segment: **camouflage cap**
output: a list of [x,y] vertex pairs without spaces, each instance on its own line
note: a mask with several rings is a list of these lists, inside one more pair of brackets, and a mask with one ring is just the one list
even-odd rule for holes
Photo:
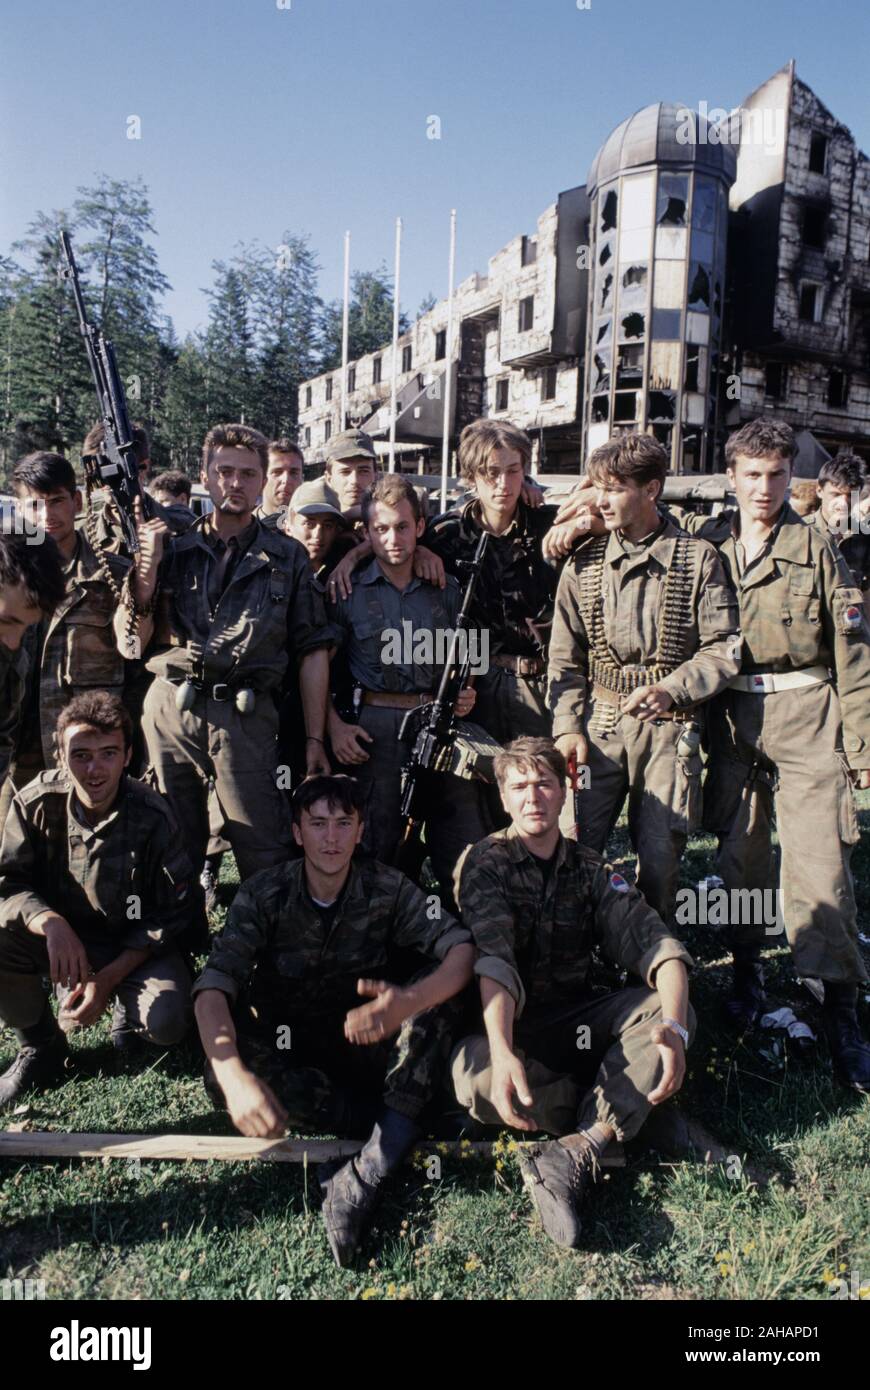
[[296,489],[289,503],[289,510],[293,513],[307,516],[319,514],[328,514],[335,517],[343,525],[350,525],[340,510],[338,496],[322,477],[303,484]]
[[340,433],[330,440],[326,448],[326,462],[345,461],[358,458],[367,458],[377,464],[378,456],[373,442],[369,435],[360,429],[349,429]]

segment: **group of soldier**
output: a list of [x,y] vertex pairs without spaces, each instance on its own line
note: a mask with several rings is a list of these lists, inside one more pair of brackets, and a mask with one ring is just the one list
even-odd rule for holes
[[[209,430],[200,476],[213,508],[198,520],[184,503],[184,475],[170,475],[137,518],[138,551],[129,556],[112,502],[83,509],[74,469],[63,456],[38,452],[17,463],[11,481],[22,517],[39,524],[42,543],[0,534],[0,1022],[14,1030],[19,1052],[0,1080],[0,1106],[64,1077],[70,1033],[112,1010],[111,1035],[120,1063],[183,1039],[194,1008],[210,1095],[246,1136],[279,1137],[288,1128],[365,1139],[358,1155],[322,1167],[323,1218],[337,1263],[352,1261],[387,1180],[423,1135],[470,1136],[497,1125],[551,1136],[521,1148],[523,1174],[547,1235],[562,1246],[578,1245],[582,1202],[610,1145],[635,1137],[655,1106],[679,1090],[695,1025],[687,988],[692,962],[674,925],[679,863],[689,836],[703,826],[718,838],[716,873],[742,904],[774,882],[772,828],[779,830],[782,915],[797,974],[813,983],[836,1077],[860,1091],[870,1090],[870,1049],[858,1026],[858,990],[865,982],[849,857],[858,833],[852,786],[870,787],[870,654],[868,550],[853,502],[867,488],[862,460],[838,455],[819,477],[820,510],[805,522],[788,503],[795,439],[789,425],[768,419],[747,423],[727,440],[726,465],[737,508],[710,517],[663,505],[668,458],[654,437],[629,432],[592,451],[579,484],[558,512],[529,477],[530,439],[511,424],[483,418],[463,430],[458,451],[465,498],[430,522],[425,498],[406,476],[380,473],[375,445],[357,428],[330,440],[324,477],[305,483],[299,448],[238,423]],[[467,619],[487,656],[457,696],[453,769],[428,774],[424,865],[415,882],[397,867],[406,716],[432,700],[441,674],[438,636],[455,629],[469,564],[484,533],[489,538]],[[746,1031],[765,1014],[764,921],[736,911],[724,931],[735,962],[726,1020]],[[241,882],[220,935],[209,937],[200,872],[222,842],[232,849]],[[638,872],[633,886],[601,857],[625,803]],[[622,988],[596,987],[595,951],[621,972]],[[148,481],[148,439],[136,431],[140,479]],[[85,440],[85,458],[101,451],[99,426]]]

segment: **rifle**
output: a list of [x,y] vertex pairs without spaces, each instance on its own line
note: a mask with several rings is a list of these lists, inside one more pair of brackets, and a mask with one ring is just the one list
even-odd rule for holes
[[570,783],[572,795],[573,823],[573,838],[579,840],[582,820],[582,791],[579,785],[579,772],[576,753],[572,752],[567,764],[568,779]]
[[113,345],[88,319],[70,238],[65,229],[60,236],[64,265],[62,276],[71,283],[80,327],[98,399],[99,411],[104,431],[104,441],[100,454],[82,457],[88,500],[93,486],[106,486],[112,494],[129,554],[134,555],[139,549],[133,503],[138,498],[146,519],[153,511],[139,484],[138,469],[133,454],[134,445],[123,388],[117,366]]
[[426,787],[434,773],[448,771],[451,749],[457,732],[456,703],[460,693],[467,683],[470,667],[469,645],[465,643],[465,656],[462,662],[456,660],[462,633],[468,628],[469,615],[489,539],[485,530],[481,535],[472,560],[460,562],[469,575],[444,668],[434,701],[408,711],[400,730],[400,740],[413,742],[409,758],[403,769],[400,810],[405,827],[394,860],[395,865],[414,878],[422,860],[420,838],[427,810],[424,806]]

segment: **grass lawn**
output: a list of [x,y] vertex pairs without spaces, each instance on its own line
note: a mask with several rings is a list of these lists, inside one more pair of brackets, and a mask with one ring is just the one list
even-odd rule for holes
[[[583,1250],[560,1252],[540,1233],[509,1150],[496,1162],[442,1157],[441,1178],[429,1181],[425,1167],[407,1168],[385,1202],[356,1272],[334,1268],[321,1227],[314,1176],[294,1165],[117,1161],[0,1162],[0,1278],[43,1279],[48,1299],[553,1299],[828,1299],[830,1279],[858,1272],[870,1292],[870,1102],[832,1082],[823,1043],[818,1065],[795,1064],[769,1034],[737,1044],[718,1025],[718,1007],[727,979],[722,942],[711,928],[685,932],[697,964],[692,997],[700,1022],[681,1103],[729,1146],[770,1176],[766,1187],[689,1163],[666,1165],[642,1154],[608,1176],[588,1204]],[[37,1096],[24,1113],[4,1114],[2,1123],[48,1130],[207,1133],[233,1133],[227,1118],[214,1113],[201,1085],[198,1050],[192,1042],[131,1075],[114,1076],[107,1021],[74,1040],[77,1071],[62,1088]],[[817,1008],[796,984],[786,950],[769,952],[770,992],[813,1023]],[[860,793],[863,841],[853,856],[863,932],[870,934],[870,793]],[[711,869],[710,842],[698,839],[686,857],[682,881],[692,884]],[[14,1039],[0,1031],[0,1069],[13,1059]],[[619,830],[613,858],[630,864],[627,840]]]

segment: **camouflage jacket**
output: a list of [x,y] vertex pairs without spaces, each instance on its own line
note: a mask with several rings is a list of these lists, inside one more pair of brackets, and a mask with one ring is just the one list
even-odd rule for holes
[[24,638],[30,664],[25,713],[21,735],[23,741],[40,739],[45,767],[52,767],[57,762],[54,735],[57,718],[73,697],[90,689],[102,689],[122,695],[126,681],[139,669],[136,662],[126,662],[117,649],[113,625],[117,602],[114,591],[101,572],[104,563],[120,588],[130,564],[114,554],[99,559],[84,535],[78,534],[75,555],[65,567],[66,595],[51,616],[30,628]]
[[479,955],[474,968],[478,976],[496,981],[515,998],[518,1017],[525,1006],[534,1007],[580,998],[592,988],[592,951],[597,946],[610,962],[641,977],[652,988],[657,968],[671,958],[692,966],[692,959],[639,892],[614,871],[598,853],[560,835],[555,864],[545,887],[543,872],[512,825],[471,846],[457,868],[461,917],[471,932]]
[[[542,539],[553,523],[556,507],[545,505],[533,510],[520,501],[512,527],[502,536],[491,536],[471,611],[469,626],[489,630],[490,655],[541,656],[549,633],[559,572],[542,557]],[[478,500],[472,499],[458,510],[446,512],[431,522],[422,542],[442,559],[448,573],[457,578],[463,592],[468,578],[456,562],[472,560],[481,532]],[[538,630],[541,641],[528,624],[533,623]]]
[[333,634],[326,620],[322,594],[311,575],[307,552],[298,542],[256,521],[253,537],[236,565],[213,611],[209,602],[209,581],[218,556],[204,534],[207,518],[197,521],[185,534],[170,541],[159,570],[153,638],[145,657],[148,670],[161,677],[203,676],[207,681],[243,683],[260,692],[279,688],[291,655],[299,657],[314,649],[333,645]]
[[[831,530],[823,518],[820,508],[805,519],[805,523],[811,526],[815,529],[839,550],[851,572],[855,586],[863,592],[870,590],[870,535],[861,530],[851,531],[841,534]],[[868,524],[865,519],[864,526]]]
[[787,503],[768,543],[758,559],[743,571],[739,541],[739,512],[726,511],[712,518],[690,513],[679,524],[715,543],[739,599],[742,636],[742,672],[783,672],[821,665],[833,672],[842,713],[845,752],[853,770],[870,768],[870,628],[864,615],[862,596],[842,555],[815,528],[807,525]]
[[[739,671],[738,606],[713,545],[694,541],[688,601],[680,607],[679,664],[659,682],[671,696],[677,708],[711,698]],[[672,521],[668,521],[644,546],[626,546],[614,532],[607,537],[602,576],[603,621],[609,655],[618,666],[654,663],[662,635],[666,584],[680,530]],[[553,737],[581,731],[589,688],[590,636],[586,630],[579,601],[583,572],[597,540],[581,543],[564,567],[558,585],[548,663],[548,701],[554,716]]]
[[14,653],[0,639],[0,787],[4,781],[15,752],[25,695],[26,682],[29,660],[27,651],[23,643]]
[[117,943],[118,949],[157,950],[196,922],[203,898],[168,804],[160,794],[128,776],[122,779],[117,800],[105,819],[92,828],[77,809],[73,786],[64,770],[54,769],[42,773],[18,792],[11,804],[0,845],[0,927],[25,926],[36,916],[49,909],[64,917],[85,943]]
[[193,990],[217,989],[254,1007],[261,1028],[288,1022],[292,1015],[319,1015],[361,1004],[355,985],[359,977],[383,978],[387,974],[391,955],[397,951],[412,951],[441,962],[454,945],[470,942],[470,934],[445,912],[433,918],[434,907],[419,888],[397,870],[372,860],[354,860],[338,908],[329,927],[306,889],[303,858],[255,874],[242,885],[229,911],[226,923]]

